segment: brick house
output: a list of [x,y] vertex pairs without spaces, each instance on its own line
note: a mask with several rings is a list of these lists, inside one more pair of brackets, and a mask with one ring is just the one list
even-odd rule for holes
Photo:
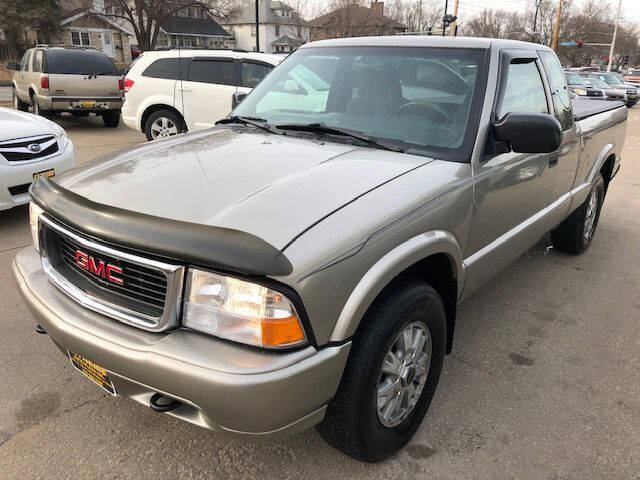
[[321,16],[311,20],[312,30],[312,40],[362,36],[395,35],[406,31],[408,27],[384,14],[384,2],[378,1],[371,3],[370,7],[361,6],[357,4],[348,4]]

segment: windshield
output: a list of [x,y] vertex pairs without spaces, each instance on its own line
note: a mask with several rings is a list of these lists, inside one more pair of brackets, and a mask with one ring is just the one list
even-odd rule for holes
[[567,81],[567,84],[572,85],[583,85],[583,82],[580,76],[576,73],[571,73],[565,72],[565,76]]
[[[484,51],[472,49],[411,48],[399,47],[317,47],[300,49],[289,57],[259,84],[231,115],[263,119],[271,125],[316,124],[357,131],[373,138],[392,142],[410,153],[428,154],[459,160],[463,152],[473,140],[473,128],[469,125],[479,108],[472,108],[484,91]],[[309,134],[298,130],[286,134]]]
[[615,75],[608,73],[601,73],[596,75],[597,79],[598,79],[608,84],[613,86],[618,85],[622,85],[622,83]]
[[585,84],[596,88],[607,89],[611,89],[611,86],[606,83],[605,82],[594,77],[588,77],[583,79],[584,83]]
[[105,54],[97,52],[77,50],[59,50],[51,49],[46,52],[47,62],[47,72],[51,74],[76,74],[109,75],[117,75],[116,68],[110,60]]

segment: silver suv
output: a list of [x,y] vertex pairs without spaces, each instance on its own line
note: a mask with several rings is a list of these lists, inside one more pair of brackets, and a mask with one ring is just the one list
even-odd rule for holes
[[123,81],[119,77],[115,66],[105,54],[97,51],[57,47],[37,46],[26,51],[19,64],[11,62],[6,66],[10,70],[15,70],[12,83],[14,108],[26,112],[31,104],[34,114],[43,115],[51,113],[69,112],[76,116],[86,116],[92,113],[102,117],[106,127],[117,127],[120,119],[120,112],[123,101]]

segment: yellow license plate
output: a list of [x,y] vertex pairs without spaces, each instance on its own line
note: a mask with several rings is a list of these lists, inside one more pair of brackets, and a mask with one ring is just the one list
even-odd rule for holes
[[55,176],[55,171],[54,169],[50,169],[44,171],[33,173],[33,181],[41,177],[45,177],[50,178],[54,176]]
[[83,108],[94,108],[96,104],[96,102],[94,101],[81,101],[80,103],[80,107]]
[[109,377],[106,369],[78,354],[67,350],[67,352],[73,366],[92,381],[112,395],[116,395],[116,391],[114,386]]

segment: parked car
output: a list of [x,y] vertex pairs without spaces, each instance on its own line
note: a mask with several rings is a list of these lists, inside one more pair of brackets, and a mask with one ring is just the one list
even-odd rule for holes
[[594,72],[590,77],[596,78],[600,81],[606,83],[609,87],[619,91],[624,91],[625,95],[624,100],[628,107],[631,107],[637,103],[640,98],[639,93],[639,86],[630,85],[620,78],[619,74],[612,72]]
[[565,71],[564,73],[569,89],[574,93],[579,96],[597,99],[605,99],[607,98],[603,90],[600,89],[588,84],[584,81],[582,76],[574,71]]
[[621,101],[627,103],[627,93],[625,89],[619,88],[615,88],[601,80],[594,74],[588,73],[590,74],[582,74],[582,79],[585,84],[592,87],[597,88],[602,91],[604,95],[606,100],[614,100]]
[[73,144],[61,127],[45,118],[6,108],[0,107],[0,176],[0,210],[4,210],[28,203],[30,199],[28,190],[34,180],[42,176],[52,177],[73,167],[75,159],[74,148]]
[[[274,440],[316,425],[327,442],[354,458],[370,462],[382,460],[406,445],[422,422],[432,400],[446,354],[452,350],[458,304],[531,247],[549,230],[555,248],[578,255],[592,243],[606,194],[617,171],[625,138],[627,108],[618,102],[571,101],[561,64],[552,49],[539,44],[481,38],[392,36],[336,39],[305,44],[266,77],[218,127],[140,146],[33,185],[31,217],[34,244],[18,253],[12,269],[29,310],[74,367],[111,394],[128,398],[194,424],[249,440]],[[280,88],[307,69],[321,73],[329,88],[323,109],[298,103],[301,88],[287,87],[288,101]],[[264,101],[275,94],[280,102]]]
[[120,120],[120,111],[123,101],[122,96],[123,84],[113,63],[104,53],[90,50],[55,47],[39,46],[27,50],[19,63],[11,62],[6,66],[10,70],[15,70],[12,81],[14,107],[19,110],[26,111],[30,105],[36,115],[44,115],[68,112],[76,116],[86,116],[92,113],[101,116],[106,127],[117,127]]
[[168,49],[143,53],[131,67],[124,80],[125,102],[123,109],[123,121],[127,126],[145,133],[148,140],[169,137],[185,131],[193,131],[214,126],[215,122],[231,112],[234,94],[248,93],[283,59],[274,55],[227,50]]
[[625,75],[623,75],[625,81],[630,83],[633,84],[640,84],[640,69],[629,69]]

